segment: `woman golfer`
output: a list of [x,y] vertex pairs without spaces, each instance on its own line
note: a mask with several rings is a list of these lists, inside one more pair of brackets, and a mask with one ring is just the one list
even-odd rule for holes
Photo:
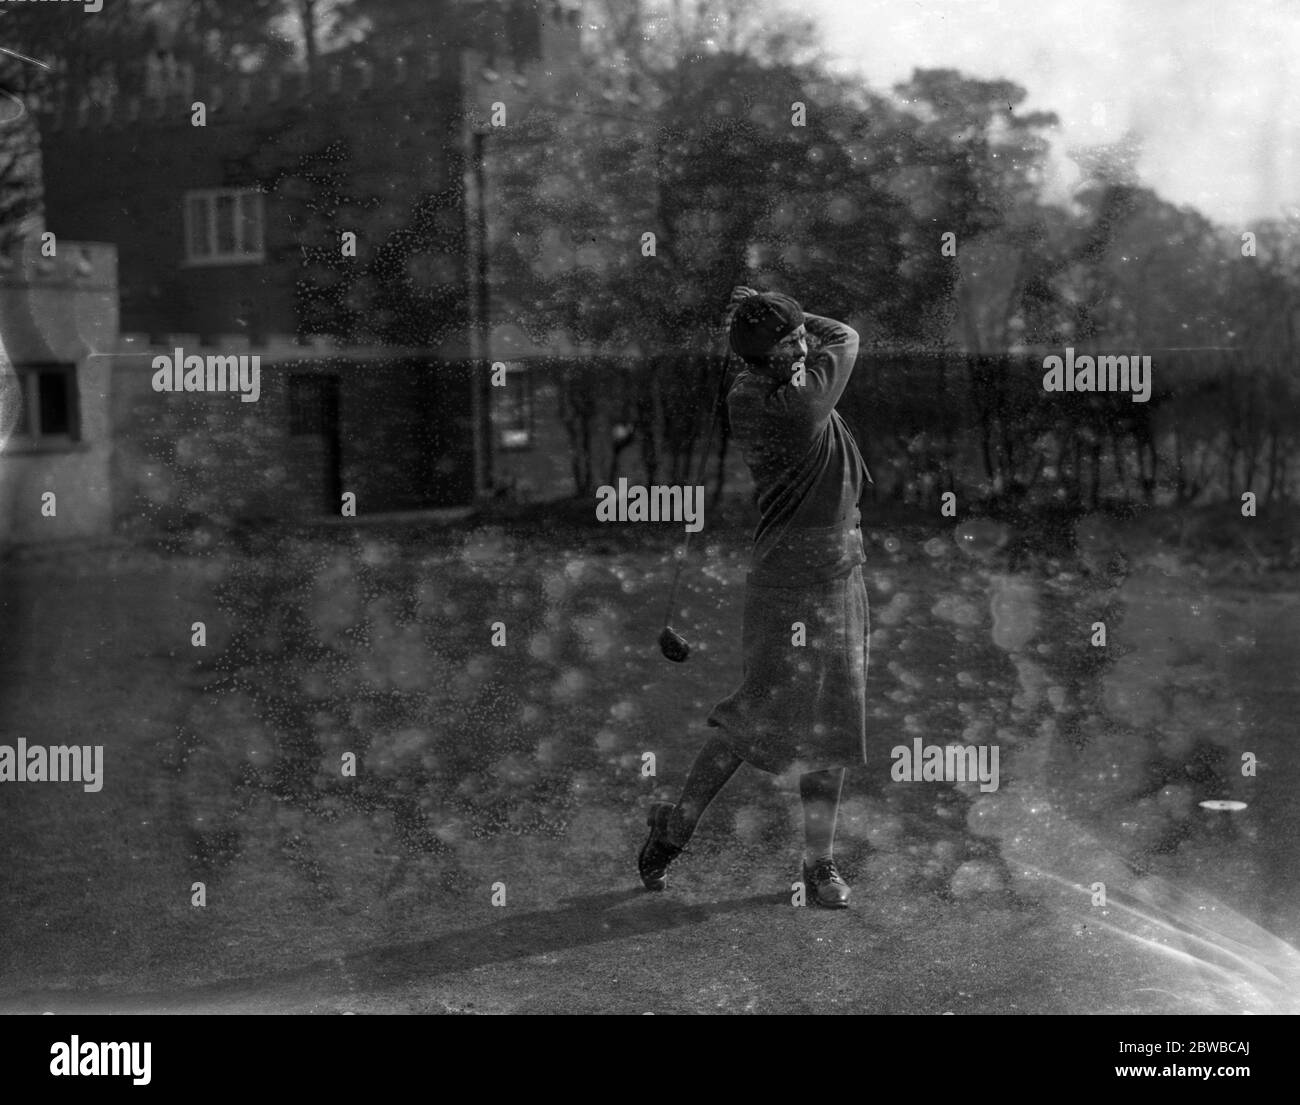
[[[785,295],[737,287],[729,336],[731,349],[747,363],[728,393],[729,419],[755,483],[760,519],[755,533],[743,614],[743,680],[738,690],[714,708],[707,722],[718,730],[698,753],[677,804],[653,804],[648,819],[650,835],[639,856],[639,871],[647,890],[663,890],[668,867],[688,843],[704,811],[743,762],[774,774],[799,772],[805,831],[803,878],[808,900],[829,908],[846,908],[851,893],[833,860],[833,838],[845,767],[865,757],[865,685],[868,657],[868,607],[861,566],[865,562],[858,504],[868,474],[850,430],[834,409],[851,375],[860,340],[853,329],[827,318],[804,314],[799,304]],[[809,355],[807,336],[816,342]]]

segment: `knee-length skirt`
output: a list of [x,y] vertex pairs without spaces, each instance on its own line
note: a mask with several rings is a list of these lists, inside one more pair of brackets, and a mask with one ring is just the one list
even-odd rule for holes
[[795,769],[801,772],[859,765],[866,761],[866,684],[869,648],[869,608],[861,566],[856,566],[845,576],[818,584],[790,587],[747,584],[743,617],[743,675],[741,687],[714,708],[708,719],[740,759],[764,771],[779,774]]

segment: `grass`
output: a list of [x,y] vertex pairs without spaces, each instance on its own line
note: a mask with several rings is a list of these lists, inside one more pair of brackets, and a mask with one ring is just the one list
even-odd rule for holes
[[[13,703],[7,734],[105,741],[111,780],[100,802],[67,789],[14,794],[16,824],[3,856],[12,883],[8,988],[180,992],[197,987],[217,1002],[228,979],[252,993],[265,973],[304,981],[308,1002],[343,985],[320,965],[345,962],[384,978],[383,948],[421,948],[433,933],[443,942],[421,969],[445,1006],[528,1004],[497,965],[567,963],[578,977],[611,963],[607,940],[648,948],[681,939],[705,965],[735,929],[774,941],[798,855],[798,812],[787,781],[746,772],[709,813],[670,897],[656,904],[635,896],[632,864],[649,800],[674,794],[700,741],[705,714],[739,680],[740,609],[750,517],[742,505],[696,536],[675,623],[694,645],[689,663],[672,666],[656,650],[663,602],[681,535],[670,527],[592,526],[576,515],[499,514],[457,528],[392,524],[265,533],[245,554],[219,544],[191,557],[124,550],[107,564],[82,557],[9,564],[24,580],[13,618],[27,644],[0,669]],[[1190,799],[1224,784],[1223,749],[1232,739],[1222,621],[1206,636],[1153,551],[1129,545],[1125,572],[1111,572],[1108,529],[1068,558],[1039,553],[1029,572],[1009,573],[1010,548],[968,557],[941,527],[915,515],[881,513],[868,519],[873,638],[870,709],[877,761],[849,776],[837,848],[848,875],[871,886],[872,924],[888,924],[878,909],[920,912],[977,945],[980,910],[1002,940],[1035,914],[1004,854],[1025,825],[1000,823],[1007,805],[968,786],[888,786],[888,747],[915,737],[1002,744],[1004,789],[1041,786],[1121,853],[1150,867],[1209,846]],[[762,987],[721,987],[727,1008],[778,1001]],[[1112,650],[1091,649],[1084,629],[1100,617],[1112,628]],[[507,913],[488,905],[494,883],[508,887]],[[207,648],[190,645],[192,621],[206,621]],[[1142,605],[1152,585],[1176,601]],[[776,945],[773,971],[797,970]],[[192,906],[193,883],[203,882],[208,904]],[[1052,935],[1033,952],[1053,961]],[[498,927],[511,951],[491,951]],[[662,1001],[665,983],[641,979]]]

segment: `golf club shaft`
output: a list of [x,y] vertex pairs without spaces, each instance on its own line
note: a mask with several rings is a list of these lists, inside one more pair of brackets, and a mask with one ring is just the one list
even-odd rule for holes
[[[700,461],[696,486],[703,486],[715,428],[724,396],[727,376],[727,364],[724,356],[721,360],[721,372],[718,389],[712,409],[703,452]],[[682,553],[675,570],[665,611],[664,625],[669,626],[671,619],[679,580],[687,558],[692,531],[687,530],[682,549]],[[701,491],[701,504],[704,499]]]

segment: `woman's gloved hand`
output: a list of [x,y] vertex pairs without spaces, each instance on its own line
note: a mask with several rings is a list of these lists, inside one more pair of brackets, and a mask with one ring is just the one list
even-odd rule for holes
[[732,289],[727,307],[724,312],[723,319],[724,327],[729,328],[739,305],[747,298],[760,294],[757,290],[743,285],[736,285]]

